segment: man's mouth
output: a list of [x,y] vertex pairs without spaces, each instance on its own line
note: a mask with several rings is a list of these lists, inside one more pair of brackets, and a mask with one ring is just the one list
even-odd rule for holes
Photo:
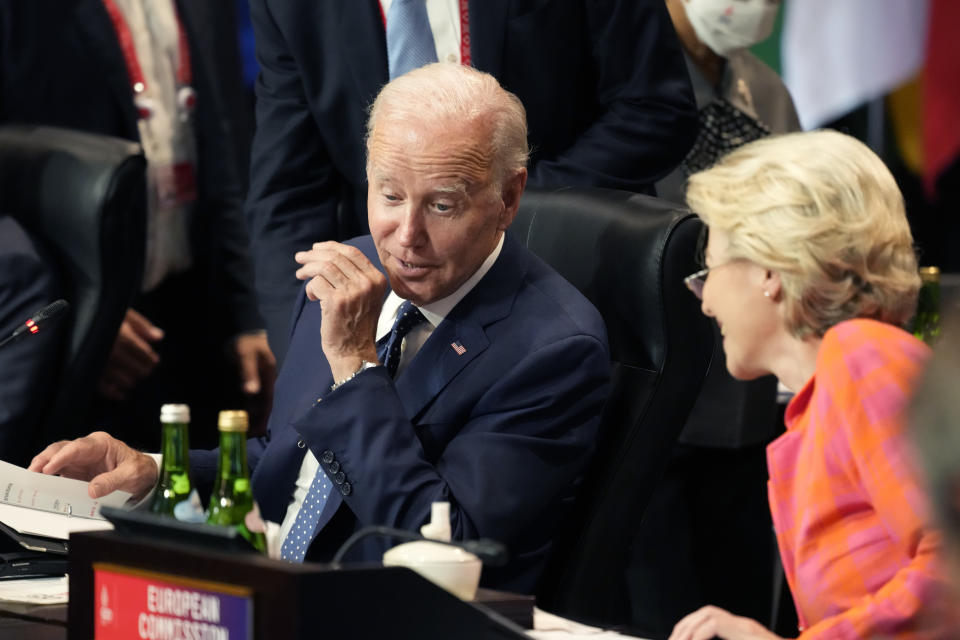
[[409,261],[396,258],[397,263],[399,264],[403,273],[413,275],[424,272],[430,268],[429,264],[424,263],[417,261]]

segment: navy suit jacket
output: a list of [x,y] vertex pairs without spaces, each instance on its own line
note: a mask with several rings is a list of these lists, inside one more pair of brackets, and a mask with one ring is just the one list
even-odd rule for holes
[[[497,77],[505,88],[519,96],[527,111],[532,158],[529,186],[593,186],[643,192],[680,162],[692,143],[697,129],[696,108],[680,46],[663,0],[469,0],[471,64]],[[322,240],[342,240],[366,233],[365,127],[368,107],[388,78],[385,33],[378,0],[251,0],[251,13],[261,71],[257,86],[257,129],[254,137],[246,215],[251,235],[258,300],[275,354],[281,360],[285,352],[292,305],[299,285],[294,278],[294,253]]]
[[[300,294],[289,353],[276,385],[269,440],[251,440],[248,449],[255,496],[266,519],[282,522],[304,455],[301,441],[315,454],[337,487],[324,514],[335,520],[327,523],[313,544],[330,552],[361,525],[387,525],[415,531],[429,520],[432,501],[450,501],[453,538],[491,537],[507,543],[513,559],[507,568],[496,571],[484,569],[484,584],[520,591],[532,591],[560,521],[572,499],[578,479],[591,454],[608,385],[609,355],[604,325],[597,311],[575,288],[508,236],[500,256],[487,274],[450,313],[394,381],[382,366],[366,370],[331,393],[332,377],[320,346],[321,307]],[[378,561],[387,545],[375,539],[348,557],[352,560]],[[210,451],[193,455],[194,474],[210,477],[216,459]],[[373,263],[380,265],[369,236],[355,241]],[[451,345],[457,342],[466,350],[461,356]]]

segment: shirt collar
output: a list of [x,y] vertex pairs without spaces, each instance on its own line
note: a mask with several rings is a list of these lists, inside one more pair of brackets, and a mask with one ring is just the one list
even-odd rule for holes
[[[439,326],[444,319],[463,298],[467,295],[486,274],[496,261],[503,247],[505,232],[500,238],[496,246],[476,271],[457,289],[449,295],[419,308],[428,322],[435,328]],[[379,340],[390,333],[400,306],[404,301],[392,289],[384,303],[379,319],[376,338]]]

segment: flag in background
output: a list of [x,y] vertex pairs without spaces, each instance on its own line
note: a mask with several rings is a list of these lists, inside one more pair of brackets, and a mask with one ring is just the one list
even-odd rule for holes
[[928,194],[933,194],[937,178],[960,156],[960,2],[956,0],[930,0],[930,26],[923,80],[923,117],[924,181]]
[[[923,65],[928,21],[928,0],[787,0],[784,7],[785,12],[782,39],[782,64],[784,81],[791,93],[804,129],[816,128],[847,113],[866,102],[882,96],[912,78]],[[955,4],[958,0],[946,0]]]

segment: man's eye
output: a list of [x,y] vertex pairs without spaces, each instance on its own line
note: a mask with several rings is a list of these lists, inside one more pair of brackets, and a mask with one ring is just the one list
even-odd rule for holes
[[393,194],[383,194],[384,199],[391,202],[399,201],[399,197]]
[[448,203],[440,202],[436,202],[432,204],[434,208],[437,212],[444,213],[453,211],[454,205]]

